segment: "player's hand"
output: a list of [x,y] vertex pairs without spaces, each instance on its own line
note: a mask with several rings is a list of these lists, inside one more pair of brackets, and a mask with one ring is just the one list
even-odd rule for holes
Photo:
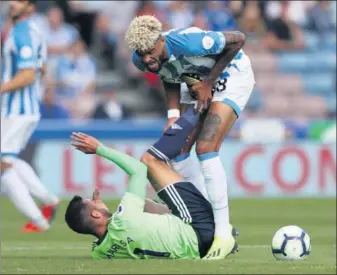
[[95,154],[100,144],[100,142],[94,138],[90,136],[83,133],[73,133],[71,136],[72,141],[71,144],[73,146],[78,150],[79,150],[87,154]]
[[174,118],[169,118],[164,128],[163,132],[164,132],[173,124],[180,118],[178,117],[172,117]]
[[212,94],[212,83],[207,81],[203,82],[201,82],[194,84],[191,88],[192,94],[193,92],[196,96],[198,101],[196,108],[197,111],[201,112],[208,109],[210,103],[211,103],[213,95]]
[[93,193],[92,200],[96,201],[100,200],[100,193],[98,189],[96,187]]

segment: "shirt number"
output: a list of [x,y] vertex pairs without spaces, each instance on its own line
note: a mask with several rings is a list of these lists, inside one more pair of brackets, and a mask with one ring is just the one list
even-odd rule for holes
[[148,250],[144,250],[137,248],[136,247],[133,253],[136,255],[140,256],[141,258],[145,258],[145,256],[160,257],[164,258],[168,258],[170,255],[170,253],[168,252],[159,252]]

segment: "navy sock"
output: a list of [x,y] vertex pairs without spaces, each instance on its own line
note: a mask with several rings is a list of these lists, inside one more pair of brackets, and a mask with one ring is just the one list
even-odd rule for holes
[[158,141],[154,145],[149,148],[147,152],[159,160],[167,162],[172,159],[176,157],[180,153],[181,149],[185,146],[187,138],[193,131],[199,120],[200,114],[195,112],[192,104],[185,112],[181,118],[168,128]]

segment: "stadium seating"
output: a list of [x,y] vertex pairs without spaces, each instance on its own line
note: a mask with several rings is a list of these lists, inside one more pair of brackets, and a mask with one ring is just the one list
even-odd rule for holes
[[247,109],[255,110],[256,106],[261,106],[260,114],[270,117],[282,117],[286,118],[297,117],[306,117],[310,119],[317,119],[324,118],[330,113],[336,113],[336,49],[336,38],[335,34],[329,36],[327,40],[311,32],[305,32],[306,49],[294,52],[285,52],[274,54],[265,51],[257,53],[247,51],[250,56],[254,70],[256,79],[256,89],[255,93],[260,93],[260,96],[255,95],[250,98],[251,102],[247,105]]

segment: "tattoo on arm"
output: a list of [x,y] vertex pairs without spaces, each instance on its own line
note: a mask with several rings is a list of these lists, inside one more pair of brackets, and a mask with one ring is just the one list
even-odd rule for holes
[[221,73],[228,65],[233,59],[243,46],[245,41],[245,36],[242,32],[238,31],[233,31],[229,32],[223,32],[223,35],[224,33],[226,39],[226,43],[225,47],[220,55],[221,57],[211,71],[208,77],[209,81],[213,82],[218,78]]
[[217,133],[218,127],[221,123],[221,119],[218,114],[214,113],[209,113],[204,121],[202,129],[198,139],[201,141],[205,141],[209,142],[213,140]]

